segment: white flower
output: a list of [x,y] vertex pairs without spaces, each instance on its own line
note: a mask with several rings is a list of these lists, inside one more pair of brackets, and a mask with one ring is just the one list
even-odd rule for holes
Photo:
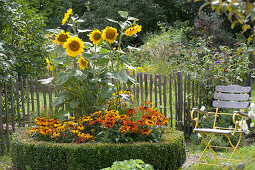
[[255,103],[251,103],[250,105],[250,109],[251,111],[255,111]]
[[203,118],[206,119],[206,115],[204,115]]
[[250,130],[248,130],[243,133],[248,134],[249,134]]
[[249,117],[254,117],[254,112],[253,111],[249,111],[248,114]]
[[203,106],[199,109],[202,111],[206,110],[205,109],[205,106]]
[[251,122],[250,127],[254,127],[254,123],[252,123]]
[[201,133],[198,133],[198,138],[199,138],[203,137],[199,134]]

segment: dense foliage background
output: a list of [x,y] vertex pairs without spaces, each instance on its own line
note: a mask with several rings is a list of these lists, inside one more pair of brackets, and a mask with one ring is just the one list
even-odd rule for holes
[[44,18],[39,15],[25,3],[21,0],[1,0],[0,3],[1,15],[0,19],[1,23],[0,30],[0,75],[6,78],[10,76],[22,76],[26,77],[31,76],[38,76],[43,74],[45,62],[44,61],[47,56],[46,50],[44,48],[43,44],[45,43],[44,32],[45,29]]

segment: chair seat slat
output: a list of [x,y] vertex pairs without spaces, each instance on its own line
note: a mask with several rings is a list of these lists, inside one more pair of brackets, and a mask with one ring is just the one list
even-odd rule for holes
[[249,93],[251,89],[251,87],[244,87],[237,85],[233,85],[225,86],[217,85],[215,88],[216,91],[221,92],[236,93]]
[[[233,130],[229,130],[217,129],[213,129],[201,128],[197,128],[192,130],[197,132],[212,133],[225,134],[229,134],[233,132]],[[235,133],[241,133],[244,131],[235,131]]]
[[213,101],[213,106],[219,108],[227,108],[244,109],[248,107],[249,103],[250,102],[240,102],[224,101]]
[[247,94],[231,94],[219,93],[215,93],[214,95],[214,99],[224,100],[228,100],[243,101],[247,101],[249,99],[249,95]]

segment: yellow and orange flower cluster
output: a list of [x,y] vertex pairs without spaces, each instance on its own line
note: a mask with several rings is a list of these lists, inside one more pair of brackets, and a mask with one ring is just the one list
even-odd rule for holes
[[[30,133],[34,136],[38,134],[48,140],[58,142],[65,138],[72,138],[68,141],[74,141],[77,143],[91,141],[96,140],[92,137],[103,131],[108,130],[112,130],[117,133],[122,134],[134,136],[138,136],[142,135],[145,137],[151,134],[153,130],[158,128],[162,128],[162,131],[159,133],[163,133],[163,127],[167,125],[169,119],[163,115],[156,110],[152,108],[146,106],[142,106],[137,109],[127,109],[125,114],[121,113],[117,110],[99,111],[93,113],[88,116],[83,116],[76,120],[75,117],[69,117],[68,121],[64,121],[62,124],[58,119],[47,119],[43,117],[39,117],[35,119],[37,126],[31,129]],[[140,113],[140,117],[139,114],[136,113]]]
[[78,140],[80,142],[85,142],[89,140],[94,141],[93,136],[87,133],[83,133],[82,131],[86,128],[80,124],[76,121],[75,122],[74,117],[70,117],[69,121],[62,123],[57,119],[47,119],[44,117],[39,117],[35,119],[37,126],[31,129],[30,132],[33,136],[36,133],[38,133],[43,136],[51,138],[52,141],[57,141],[64,137],[68,136]]

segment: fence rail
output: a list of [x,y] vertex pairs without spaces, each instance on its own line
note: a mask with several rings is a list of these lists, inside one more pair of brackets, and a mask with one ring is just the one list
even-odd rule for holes
[[[192,79],[190,75],[174,70],[168,75],[153,74],[137,73],[133,72],[131,76],[140,84],[129,86],[123,83],[121,86],[122,90],[128,90],[133,93],[138,104],[142,104],[145,102],[151,102],[153,107],[157,108],[160,112],[169,118],[169,126],[175,129],[184,131],[185,135],[190,135],[192,132],[192,123],[190,119],[190,112],[191,108],[196,107],[200,108],[206,102],[203,97],[208,94],[208,89],[201,87],[198,80]],[[56,114],[57,110],[52,104],[53,99],[57,94],[57,89],[55,89],[51,86],[40,84],[36,78],[29,78],[23,79],[23,77],[10,78],[9,81],[4,81],[0,75],[0,156],[10,151],[10,134],[20,127],[31,126],[35,117],[44,115],[46,113],[52,116]],[[251,86],[251,79],[248,75],[242,85],[247,86]]]

